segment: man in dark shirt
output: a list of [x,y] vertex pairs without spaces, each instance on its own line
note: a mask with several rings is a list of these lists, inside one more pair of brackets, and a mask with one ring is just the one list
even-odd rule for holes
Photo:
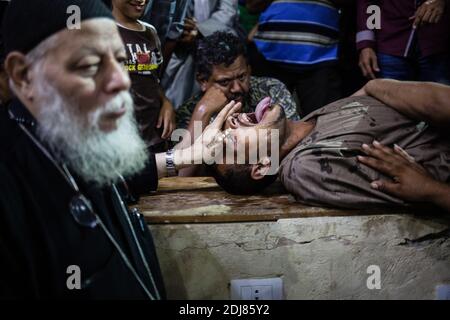
[[[379,78],[387,78],[408,81],[432,81],[450,85],[450,24],[450,15],[447,0],[408,0],[386,1],[362,0],[357,2],[357,24],[358,32],[356,38],[357,48],[360,52],[359,64],[364,76],[370,79]],[[372,29],[369,22],[374,22],[378,17],[380,25]],[[376,11],[377,6],[381,11]]]

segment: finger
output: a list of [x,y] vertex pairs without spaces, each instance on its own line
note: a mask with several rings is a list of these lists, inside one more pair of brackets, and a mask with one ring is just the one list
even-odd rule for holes
[[417,11],[415,17],[415,19],[413,25],[417,27],[418,26],[420,25],[422,19],[423,13],[423,9],[421,6]]
[[167,139],[169,134],[170,128],[170,118],[166,116],[164,120],[164,132],[163,130],[164,139]]
[[163,118],[162,114],[160,114],[158,118],[157,125],[155,126],[159,129],[160,128],[162,124]]
[[379,72],[380,70],[378,65],[378,61],[376,57],[372,57],[372,67],[374,71]]
[[371,157],[358,156],[357,158],[359,162],[360,162],[374,169],[383,173],[391,176],[395,176],[395,171],[392,165],[386,161]]
[[437,23],[441,20],[441,15],[442,17],[441,13],[437,13],[432,20],[432,23],[436,24]]
[[387,161],[391,163],[392,164],[409,164],[410,162],[405,159],[397,154],[394,150],[379,143],[378,141],[374,140],[372,144],[375,153],[379,159]]
[[395,161],[395,159],[392,159],[392,154],[386,151],[378,145],[373,144],[371,145],[363,144],[362,146],[364,153],[372,157],[374,157],[380,160],[383,160],[391,162]]
[[169,135],[171,136],[173,132],[176,128],[176,122],[174,121],[173,120],[170,124],[170,131]]
[[433,23],[435,18],[437,14],[437,11],[433,10],[430,14],[427,22],[429,23]]
[[376,140],[375,139],[372,143],[372,146],[376,149],[378,149],[382,151],[387,154],[392,155],[394,155],[394,153],[392,149],[384,145],[378,141]]
[[388,193],[395,196],[399,196],[399,184],[394,182],[391,182],[383,180],[376,180],[378,181],[374,181],[370,184],[373,189]]
[[375,158],[362,156],[358,156],[357,159],[357,160],[363,164],[368,166],[376,170],[378,170],[384,173],[386,173],[386,168],[385,170],[383,161],[379,160]]
[[367,74],[370,79],[375,79],[375,76],[373,72],[370,59],[364,63]]
[[421,24],[425,23],[429,23],[430,22],[430,18],[432,13],[432,10],[428,9],[430,10],[426,10],[421,20]]
[[441,13],[439,11],[435,10],[430,18],[430,23],[438,23],[440,19]]
[[367,75],[364,64],[361,62],[359,63],[359,67],[361,71],[363,76],[366,77],[367,77]]
[[243,103],[237,103],[225,116],[225,120],[229,117],[241,110],[242,104]]
[[416,162],[414,158],[410,155],[402,148],[396,144],[394,144],[394,152],[395,152],[399,155],[405,159],[409,162],[414,163]]
[[234,101],[232,101],[229,103],[221,110],[212,124],[214,128],[218,129],[222,128],[223,122],[227,119],[228,115],[238,111],[237,110],[241,107],[241,104],[239,103],[236,104]]

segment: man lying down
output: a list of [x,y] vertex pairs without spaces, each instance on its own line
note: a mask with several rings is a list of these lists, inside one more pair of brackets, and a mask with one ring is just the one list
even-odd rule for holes
[[[261,101],[254,114],[235,114],[227,119],[223,129],[227,129],[234,141],[244,141],[242,137],[246,135],[246,153],[249,154],[249,144],[257,142],[253,139],[267,139],[268,156],[264,157],[258,156],[257,164],[216,164],[210,167],[212,174],[220,186],[228,192],[234,194],[252,194],[260,191],[276,180],[276,175],[265,175],[274,161],[274,151],[279,151],[280,162],[279,177],[285,188],[300,202],[311,205],[320,205],[350,208],[361,208],[369,206],[404,205],[404,201],[370,187],[371,181],[390,178],[358,161],[358,155],[364,155],[362,144],[372,145],[375,141],[387,146],[399,146],[428,171],[436,180],[450,182],[450,142],[423,123],[409,119],[392,108],[369,96],[359,96],[346,98],[330,104],[305,117],[302,121],[288,121],[279,105],[272,105],[268,98]],[[274,145],[269,136],[274,129],[279,129],[279,150],[271,150],[269,146]],[[258,133],[265,131],[265,138],[249,132]]]

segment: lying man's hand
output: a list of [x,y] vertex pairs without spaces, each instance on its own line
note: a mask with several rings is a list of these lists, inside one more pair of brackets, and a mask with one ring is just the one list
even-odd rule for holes
[[179,149],[175,151],[175,165],[179,168],[187,167],[193,164],[211,164],[213,163],[222,156],[224,141],[227,138],[226,135],[222,130],[224,124],[227,118],[233,114],[238,112],[242,106],[241,103],[236,103],[232,101],[224,107],[211,124],[206,127],[201,136],[197,138],[191,146],[185,149]]
[[427,173],[425,169],[416,163],[413,158],[397,145],[392,149],[384,146],[375,140],[372,146],[363,144],[363,150],[369,157],[358,156],[358,160],[362,163],[367,165],[383,173],[392,177],[392,181],[380,180],[376,180],[371,183],[372,188],[385,192],[402,199],[413,202],[418,201],[430,201],[435,191],[436,181]]

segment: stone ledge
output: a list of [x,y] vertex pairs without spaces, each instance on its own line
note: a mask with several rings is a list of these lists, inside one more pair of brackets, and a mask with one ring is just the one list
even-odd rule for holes
[[279,188],[275,187],[261,195],[249,196],[234,196],[222,191],[211,177],[202,177],[188,178],[176,177],[161,179],[158,192],[142,198],[137,206],[144,215],[148,224],[181,223],[207,223],[230,222],[275,221],[282,219],[328,216],[350,216],[396,214],[415,213],[422,214],[432,209],[426,208],[400,208],[396,209],[380,208],[370,208],[363,210],[342,210],[330,208],[323,208],[306,206],[299,203]]

